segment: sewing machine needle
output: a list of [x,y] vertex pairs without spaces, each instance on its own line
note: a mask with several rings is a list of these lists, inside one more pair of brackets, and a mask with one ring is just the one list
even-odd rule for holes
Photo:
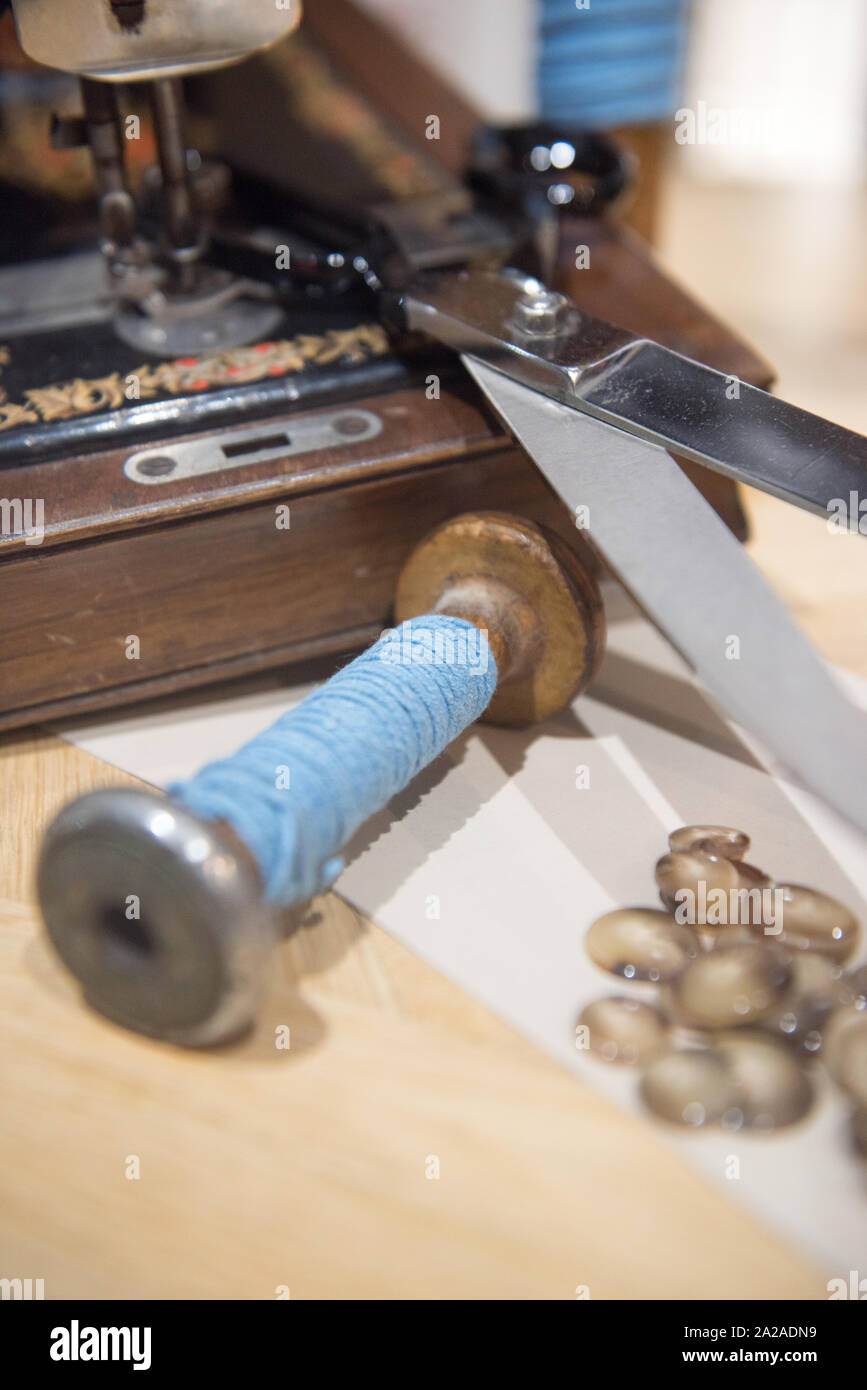
[[726,714],[752,732],[805,784],[867,833],[867,719],[845,698],[832,676],[725,525],[664,449],[540,394],[467,354],[461,359],[507,427],[515,435],[560,497],[586,525],[587,535],[643,609],[686,660]]

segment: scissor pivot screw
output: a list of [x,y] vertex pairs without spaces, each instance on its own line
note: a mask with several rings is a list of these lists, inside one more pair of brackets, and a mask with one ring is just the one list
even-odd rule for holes
[[513,311],[514,326],[524,335],[535,337],[544,337],[556,335],[562,328],[565,314],[569,308],[569,302],[564,295],[547,289],[540,285],[536,287],[530,282],[520,299],[516,301]]

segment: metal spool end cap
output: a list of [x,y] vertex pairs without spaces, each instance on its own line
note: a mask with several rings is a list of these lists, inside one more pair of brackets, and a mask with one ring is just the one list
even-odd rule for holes
[[102,790],[84,796],[65,807],[51,824],[43,841],[37,872],[38,895],[48,934],[63,963],[79,980],[90,1005],[117,1024],[150,1036],[193,1048],[230,1040],[246,1029],[255,1017],[265,977],[265,966],[276,939],[273,915],[263,900],[261,882],[253,860],[228,827],[207,822],[155,792],[130,788]]

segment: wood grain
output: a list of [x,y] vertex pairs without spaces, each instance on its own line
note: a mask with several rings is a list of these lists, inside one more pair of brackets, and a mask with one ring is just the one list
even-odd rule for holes
[[[720,1190],[712,1190],[668,1152],[654,1129],[616,1110],[334,896],[321,899],[307,926],[279,951],[258,1033],[231,1049],[194,1056],[133,1038],[87,1012],[42,942],[30,890],[40,830],[65,800],[92,787],[132,783],[127,775],[49,736],[30,734],[0,740],[3,804],[0,1005],[0,1160],[5,1192],[0,1230],[0,1277],[44,1277],[47,1297],[270,1298],[285,1283],[295,1298],[572,1298],[581,1284],[596,1298],[822,1298],[827,1274],[814,1270]],[[851,616],[867,602],[867,557],[779,501],[750,494],[755,553],[832,659],[851,659]],[[799,557],[797,576],[783,563],[795,526]],[[290,1052],[274,1048],[275,1027],[291,1028]],[[139,1155],[141,1179],[124,1177],[127,1155]],[[429,1155],[439,1156],[441,1177],[424,1177]],[[823,602],[821,576],[832,576]]]
[[[656,1133],[592,1093],[332,894],[319,902],[309,924],[279,951],[260,1027],[246,1042],[208,1054],[187,1054],[127,1035],[88,1012],[42,942],[29,890],[40,829],[63,801],[89,788],[134,780],[47,735],[6,739],[1,749],[5,818],[1,862],[6,899],[0,907],[2,1035],[0,1166],[4,1175],[0,1276],[44,1278],[46,1298],[271,1298],[286,1284],[293,1298],[573,1299],[583,1285],[593,1298],[821,1297],[825,1280],[719,1191],[712,1191],[662,1146]],[[275,1049],[275,1028],[291,1029],[291,1050]],[[131,1155],[139,1158],[140,1178],[125,1177]],[[439,1160],[440,1178],[425,1177],[432,1155]]]

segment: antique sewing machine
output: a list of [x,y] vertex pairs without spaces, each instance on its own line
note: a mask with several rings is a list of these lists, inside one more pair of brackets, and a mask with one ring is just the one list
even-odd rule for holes
[[[386,330],[371,262],[404,259],[411,266],[512,262],[551,276],[590,312],[662,339],[745,381],[767,385],[771,370],[660,274],[629,228],[601,214],[623,191],[629,173],[617,149],[589,136],[578,154],[591,173],[532,169],[526,154],[553,146],[555,132],[494,133],[390,38],[343,0],[312,5],[297,31],[298,7],[237,6],[152,0],[145,6],[23,0],[14,7],[24,47],[37,61],[81,73],[60,87],[44,68],[45,95],[7,28],[5,48],[27,93],[6,108],[5,223],[0,271],[0,451],[11,518],[0,539],[6,600],[0,727],[103,708],[365,644],[389,619],[398,572],[417,542],[448,516],[481,507],[507,510],[543,523],[580,547],[574,519],[500,427],[454,355],[429,340]],[[705,469],[692,472],[735,531],[745,526],[732,484]],[[288,38],[236,67],[217,66],[291,32]],[[177,72],[190,76],[186,130]],[[439,139],[426,139],[429,114],[438,113]],[[457,177],[474,164],[475,196]]]
[[[13,0],[22,49],[35,62],[76,75],[81,96],[31,137],[30,152],[58,174],[54,186],[5,167],[11,212],[0,269],[0,451],[5,509],[0,564],[4,587],[2,726],[110,707],[366,644],[391,621],[433,612],[483,630],[500,679],[488,713],[506,723],[532,722],[568,702],[594,672],[605,639],[598,577],[613,572],[697,671],[717,700],[864,830],[865,790],[850,768],[867,761],[864,727],[741,553],[737,477],[819,512],[863,486],[864,440],[766,396],[769,368],[661,274],[640,242],[610,212],[628,194],[629,162],[606,137],[544,128],[488,129],[459,99],[346,0],[311,2],[299,33],[299,2],[214,0]],[[261,913],[262,867],[241,831],[177,813],[169,846],[152,799],[106,798],[64,811],[48,838],[39,887],[50,934],[100,1009],[133,1026],[181,1041],[215,1041],[251,1017],[258,967],[274,932]],[[154,947],[108,959],[101,946],[123,932],[111,894],[128,896],[130,863],[152,862],[167,888],[151,911]],[[196,961],[212,961],[208,999],[177,992],[164,1012],[152,1002],[172,972],[157,961],[182,937],[187,986]],[[65,195],[63,173],[89,147],[98,208]],[[301,898],[330,880],[320,861],[299,878]],[[725,642],[735,633],[745,658],[733,667]],[[488,702],[447,726],[450,738]],[[207,873],[223,865],[222,898]]]

